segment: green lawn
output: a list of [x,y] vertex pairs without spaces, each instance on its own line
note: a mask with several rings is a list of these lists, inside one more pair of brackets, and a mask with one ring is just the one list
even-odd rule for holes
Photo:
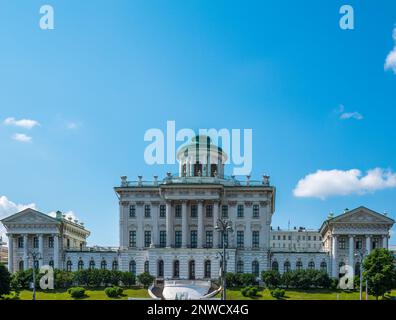
[[[359,300],[359,292],[350,292],[338,290],[311,290],[307,291],[293,290],[286,290],[285,300]],[[147,298],[149,297],[147,289],[139,288],[133,288],[125,289],[122,297],[118,298],[108,298],[104,292],[103,288],[97,289],[90,289],[86,291],[86,297],[82,298],[82,300],[125,300],[129,297],[140,298]],[[259,292],[257,297],[253,298],[249,298],[245,297],[241,294],[240,289],[227,289],[227,300],[275,300],[270,294],[270,290],[266,289]],[[66,290],[54,290],[49,292],[41,291],[37,291],[37,300],[74,300],[67,292]],[[20,294],[20,299],[25,300],[32,300],[32,291],[28,290],[23,290]],[[392,290],[391,297],[396,297],[396,290]],[[370,296],[369,299],[374,301],[374,297]],[[365,293],[363,297],[365,300]]]

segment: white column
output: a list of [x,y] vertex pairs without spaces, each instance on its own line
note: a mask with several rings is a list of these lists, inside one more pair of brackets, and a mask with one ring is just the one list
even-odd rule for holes
[[137,248],[144,248],[144,218],[145,220],[144,213],[145,215],[144,210],[145,204],[138,204],[137,207]]
[[58,269],[59,267],[59,238],[57,234],[55,234],[53,235],[54,243],[54,255],[53,260],[54,258],[54,269]]
[[13,247],[14,243],[14,239],[13,234],[8,234],[8,270],[11,273],[13,273],[13,269],[14,253],[14,249]]
[[370,254],[371,250],[371,239],[370,235],[367,235],[366,238],[366,246],[367,254]]
[[204,230],[203,221],[203,202],[199,200],[197,208],[198,214],[198,223],[197,234],[198,232],[197,238],[198,242],[197,246],[198,248],[202,248],[203,244],[203,234]]
[[383,248],[388,249],[388,235],[384,235],[382,239],[383,241]]
[[[218,202],[214,202],[213,205],[213,226],[214,228],[216,227],[219,216],[219,204]],[[215,230],[214,229],[213,241],[213,248],[218,248],[219,242],[219,232]]]
[[44,247],[43,238],[43,234],[39,234],[38,237],[38,241],[39,241],[38,245],[39,249],[39,266],[40,268],[43,264],[44,256]]
[[355,236],[351,235],[349,237],[349,254],[348,263],[352,269],[352,274],[354,274],[354,237]]
[[166,247],[170,248],[172,245],[171,237],[172,235],[172,212],[171,214],[172,207],[170,202],[167,202],[166,205]]
[[187,246],[188,225],[187,210],[187,204],[184,200],[184,202],[182,202],[182,248],[186,248]]
[[337,246],[338,244],[336,235],[332,235],[332,253],[331,257],[332,265],[332,276],[333,278],[337,278],[338,276],[338,268],[336,259],[337,253]]
[[153,206],[153,220],[152,237],[152,242],[153,247],[154,247],[158,246],[159,242],[158,239],[159,231],[158,227],[159,211],[159,204],[157,204]]
[[28,247],[28,236],[29,235],[25,234],[23,236],[23,244],[24,248],[23,252],[24,252],[23,256],[24,264],[24,270],[30,269],[29,268],[29,264]]
[[121,249],[124,248],[126,248],[124,241],[124,234],[125,236],[124,230],[127,224],[125,221],[124,216],[125,218],[124,209],[127,205],[127,202],[120,201],[119,204],[119,245]]

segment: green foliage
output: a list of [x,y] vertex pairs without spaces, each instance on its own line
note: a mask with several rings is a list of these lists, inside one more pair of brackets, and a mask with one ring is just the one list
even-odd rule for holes
[[244,274],[230,273],[226,273],[226,282],[228,287],[239,287],[252,286],[257,284],[257,282],[256,277],[252,274]]
[[391,290],[394,284],[395,278],[395,270],[394,259],[392,254],[389,250],[381,248],[373,250],[363,261],[363,269],[364,267],[363,275],[364,279],[368,281],[368,288],[369,294],[374,295],[377,300],[379,296],[384,296],[387,292]]
[[272,289],[271,294],[272,296],[277,299],[283,299],[285,295],[285,290],[283,289],[277,288],[273,290]]
[[258,292],[258,288],[254,286],[248,286],[241,289],[241,291],[242,295],[246,297],[256,297]]
[[0,263],[0,298],[2,298],[2,296],[10,293],[10,287],[11,279],[10,274],[7,269],[4,265]]
[[143,274],[138,275],[137,280],[146,288],[150,286],[153,282],[155,278],[154,276],[150,275],[151,274],[147,272],[141,273]]
[[286,288],[292,287],[298,289],[323,288],[330,288],[332,284],[332,280],[325,271],[309,269],[304,270],[295,270],[284,273],[280,278],[280,285]]
[[83,298],[85,295],[85,289],[81,287],[73,287],[68,289],[68,294],[69,292],[70,296],[77,299],[78,298]]
[[109,297],[114,298],[121,296],[123,293],[123,289],[119,287],[115,286],[111,287],[108,287],[104,290],[106,295]]
[[130,272],[122,272],[121,274],[121,278],[120,278],[122,285],[126,287],[130,286],[135,285],[136,281],[136,276]]
[[266,286],[267,287],[270,289],[275,288],[279,286],[281,282],[281,276],[277,270],[270,270],[266,271],[263,271],[262,274],[262,279]]
[[55,269],[54,272],[54,287],[57,288],[68,288],[72,286],[74,281],[74,273],[72,272]]

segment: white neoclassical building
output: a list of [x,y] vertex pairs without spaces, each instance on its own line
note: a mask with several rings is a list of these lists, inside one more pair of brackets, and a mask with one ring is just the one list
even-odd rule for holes
[[42,257],[37,264],[48,264],[67,270],[76,270],[88,268],[99,268],[118,269],[139,274],[146,271],[161,279],[218,279],[220,269],[220,252],[223,242],[216,228],[218,219],[227,219],[232,222],[233,230],[226,234],[224,244],[227,249],[227,272],[252,273],[258,277],[261,271],[273,268],[282,272],[303,268],[321,269],[338,278],[340,265],[347,264],[358,270],[360,261],[355,254],[361,250],[369,251],[378,247],[388,247],[389,230],[395,222],[387,216],[362,207],[347,211],[336,217],[329,216],[319,230],[307,230],[303,228],[288,230],[272,230],[271,223],[275,208],[275,187],[270,184],[269,176],[264,175],[261,181],[252,181],[249,175],[244,181],[237,180],[234,176],[226,177],[223,170],[228,156],[205,136],[199,136],[178,151],[179,170],[177,174],[167,173],[165,179],[159,180],[156,175],[152,181],[145,181],[140,175],[137,181],[128,181],[126,176],[121,177],[121,185],[114,188],[119,200],[119,248],[87,247],[86,242],[89,233],[81,223],[68,219],[59,212],[55,218],[28,208],[2,220],[9,238],[9,270],[14,271],[32,266],[31,251],[38,251]]

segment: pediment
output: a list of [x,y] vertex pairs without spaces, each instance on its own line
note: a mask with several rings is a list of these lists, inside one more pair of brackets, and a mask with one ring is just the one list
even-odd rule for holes
[[40,212],[30,208],[28,208],[24,210],[3,219],[2,221],[4,225],[15,224],[22,224],[26,225],[33,224],[31,225],[38,224],[59,224],[60,222],[54,218],[51,217],[46,214]]
[[393,224],[395,220],[393,220],[388,217],[384,215],[364,207],[360,207],[353,210],[351,210],[332,219],[331,222],[336,223],[374,223],[389,224]]

